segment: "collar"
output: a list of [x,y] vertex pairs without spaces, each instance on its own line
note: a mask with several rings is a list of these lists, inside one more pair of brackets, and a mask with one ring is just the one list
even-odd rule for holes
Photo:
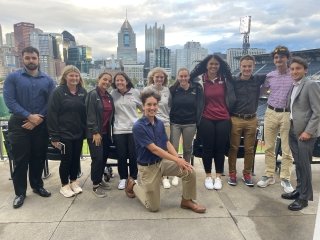
[[25,68],[22,68],[22,74],[25,75],[30,76],[36,78],[45,77],[45,75],[42,71],[41,72],[39,68],[38,71],[38,75],[37,76],[33,76],[29,74]]
[[241,79],[241,75],[243,74],[239,73],[238,77],[234,80],[239,81],[250,81],[254,79],[254,77],[252,74],[248,80],[245,80]]
[[[152,124],[146,116],[143,116],[141,119],[143,123],[143,124],[148,125],[152,125]],[[155,121],[154,120],[155,125],[158,121],[157,117],[154,117]]]
[[294,80],[293,85],[295,86],[299,86],[301,84],[302,80],[301,78],[298,82],[295,82]]

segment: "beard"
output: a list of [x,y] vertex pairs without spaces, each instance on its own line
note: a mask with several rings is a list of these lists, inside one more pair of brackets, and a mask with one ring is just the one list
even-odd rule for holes
[[30,64],[25,64],[25,66],[28,70],[33,71],[37,69],[38,69],[39,65],[32,63],[28,63]]

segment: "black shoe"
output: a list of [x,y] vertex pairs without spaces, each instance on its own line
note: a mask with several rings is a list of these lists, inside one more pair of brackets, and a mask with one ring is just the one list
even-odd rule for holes
[[37,189],[33,189],[33,192],[41,196],[42,197],[50,197],[51,195],[51,193],[42,187],[41,187]]
[[300,194],[299,193],[297,190],[292,191],[294,192],[288,193],[284,193],[280,196],[284,199],[293,200],[298,198]]
[[292,211],[298,211],[308,206],[308,202],[307,200],[297,199],[295,201],[288,206],[288,209]]
[[16,196],[14,199],[13,204],[13,208],[18,208],[22,206],[24,202],[25,196],[26,195],[18,195],[20,196]]

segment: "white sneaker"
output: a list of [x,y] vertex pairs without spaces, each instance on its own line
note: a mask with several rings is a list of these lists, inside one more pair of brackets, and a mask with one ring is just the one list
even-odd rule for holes
[[68,184],[64,186],[63,185],[60,189],[60,193],[65,197],[68,198],[72,197],[76,195],[75,192],[71,191],[73,190],[71,189],[69,184]]
[[119,181],[118,188],[120,190],[121,190],[125,189],[126,179],[122,179]]
[[206,177],[204,185],[205,185],[206,189],[211,190],[215,189],[214,188],[213,181],[212,177]]
[[169,179],[167,178],[163,178],[162,182],[164,189],[170,189],[171,185]]
[[281,184],[281,185],[284,189],[284,192],[289,193],[293,192],[294,190],[289,180],[285,179],[282,179]]
[[264,188],[275,183],[275,181],[274,177],[272,177],[262,176],[260,181],[257,183],[257,187],[258,186],[262,188]]
[[70,187],[72,191],[76,194],[78,194],[82,193],[82,188],[78,185],[77,181],[73,181],[75,182],[70,183]]
[[171,183],[173,186],[178,186],[179,182],[179,178],[176,176],[174,176]]
[[213,187],[215,190],[219,190],[222,189],[222,182],[221,178],[218,177],[216,178],[215,179]]

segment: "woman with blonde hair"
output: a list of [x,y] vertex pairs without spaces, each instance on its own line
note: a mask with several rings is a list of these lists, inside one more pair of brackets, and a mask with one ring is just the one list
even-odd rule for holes
[[[156,116],[159,119],[164,123],[165,128],[168,139],[170,138],[170,122],[169,117],[170,109],[169,105],[170,93],[168,86],[167,88],[168,82],[168,75],[163,68],[159,67],[156,67],[151,70],[148,74],[148,86],[143,89],[146,90],[151,90],[157,93],[161,96],[161,100],[158,103],[158,110]],[[171,185],[168,177],[164,176],[162,181],[163,185],[164,188],[167,189],[171,187]],[[175,186],[178,185],[178,178],[174,177],[171,184]]]
[[54,91],[49,99],[48,108],[48,114],[47,121],[49,134],[52,146],[61,150],[61,160],[59,169],[59,173],[62,186],[60,189],[60,193],[65,197],[71,197],[83,191],[77,182],[77,175],[80,168],[80,156],[85,135],[86,123],[86,115],[85,100],[87,93],[83,86],[83,81],[81,77],[79,69],[72,65],[68,65],[63,70],[59,86]]

